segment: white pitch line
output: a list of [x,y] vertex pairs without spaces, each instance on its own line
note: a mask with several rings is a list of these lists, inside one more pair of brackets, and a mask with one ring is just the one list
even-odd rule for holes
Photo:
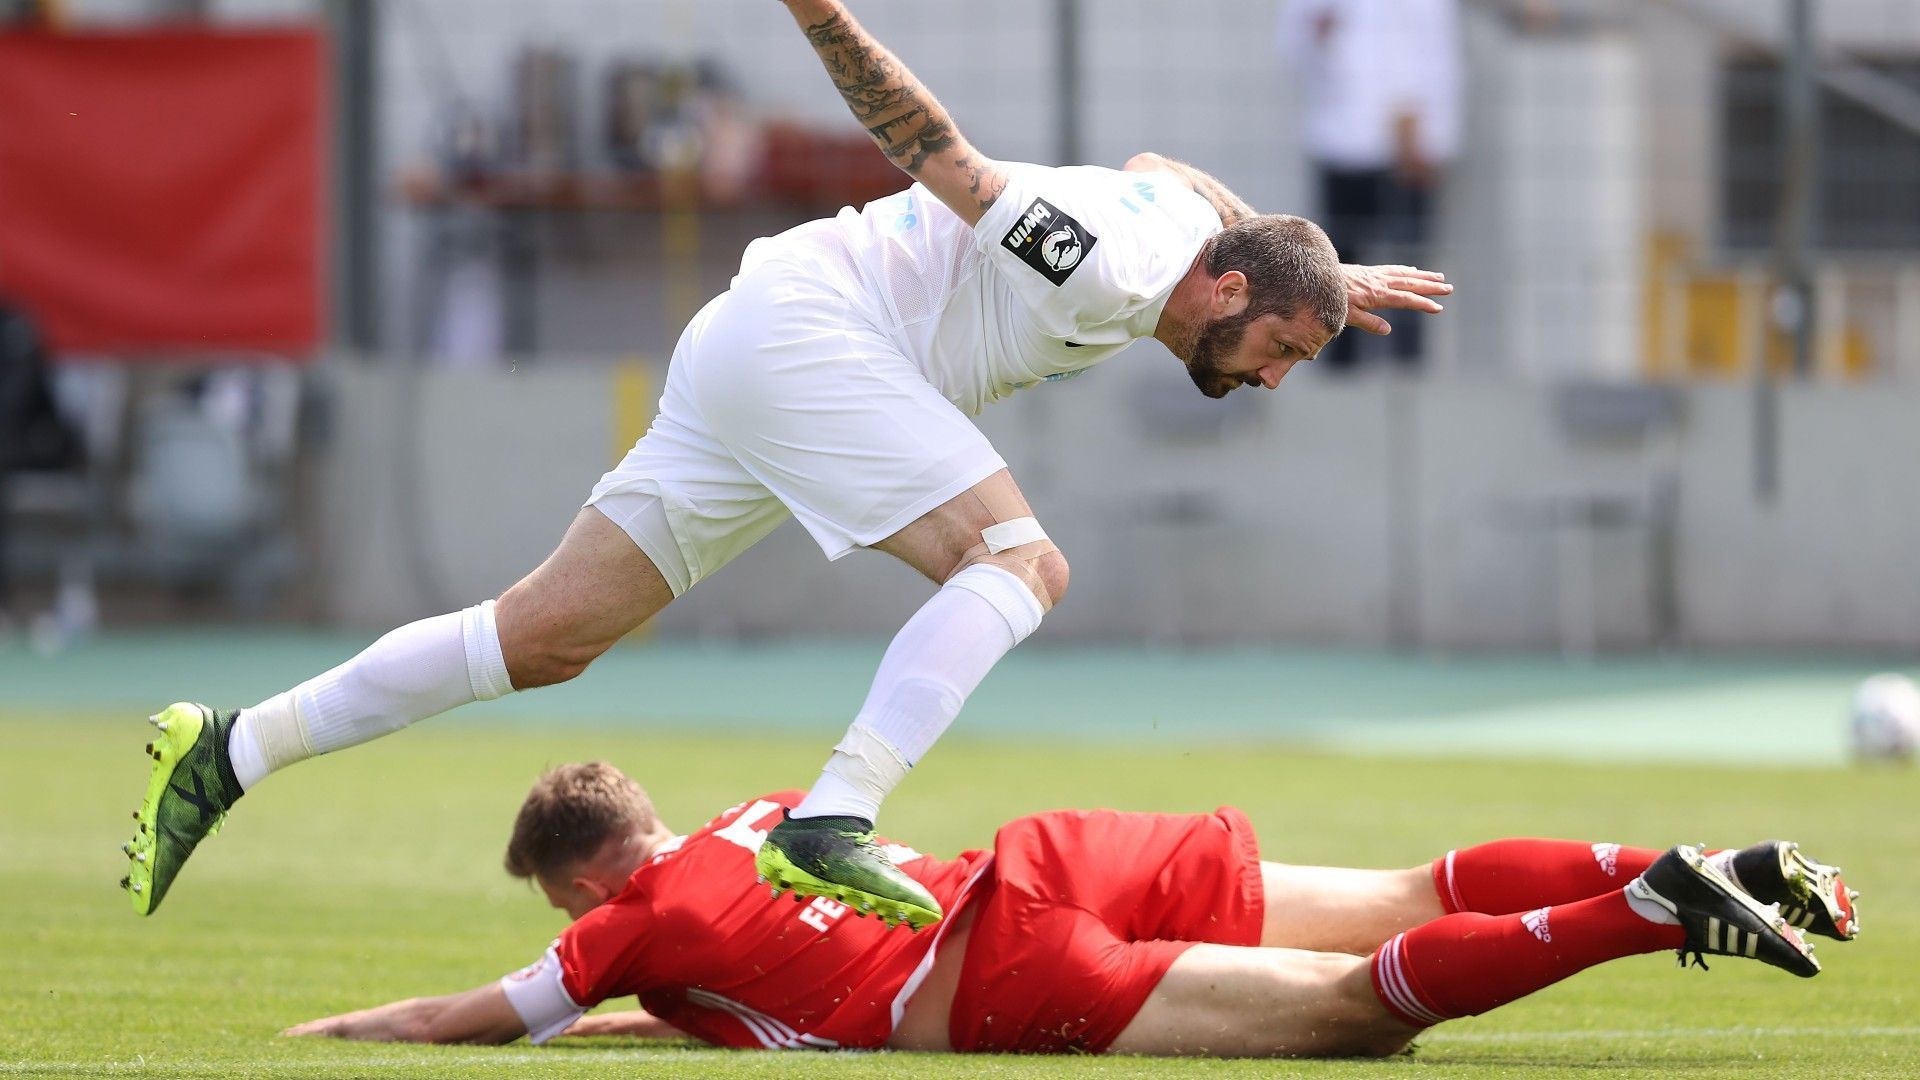
[[[530,1049],[358,1058],[318,1061],[226,1060],[202,1063],[168,1060],[149,1063],[142,1060],[89,1062],[0,1062],[0,1074],[137,1074],[157,1071],[169,1075],[229,1075],[235,1068],[274,1073],[402,1069],[438,1066],[595,1063],[603,1062],[664,1064],[732,1060],[766,1051],[631,1048],[625,1049],[545,1051]],[[1421,1040],[1423,1044],[1721,1038],[1873,1037],[1920,1038],[1920,1026],[1859,1026],[1855,1027],[1691,1028],[1655,1029],[1587,1029],[1535,1032],[1432,1032]],[[872,1053],[868,1051],[841,1051],[845,1053]]]
[[299,1073],[322,1071],[350,1072],[362,1069],[412,1069],[448,1066],[534,1064],[563,1065],[573,1062],[666,1063],[738,1059],[745,1052],[719,1049],[667,1050],[629,1049],[543,1051],[530,1049],[438,1054],[304,1061],[288,1061],[231,1059],[207,1062],[121,1060],[93,1062],[0,1062],[0,1074],[140,1074],[156,1072],[168,1075],[229,1075],[239,1068],[254,1072]]
[[1423,1037],[1422,1042],[1532,1042],[1582,1040],[1612,1040],[1674,1038],[1896,1037],[1907,1038],[1920,1036],[1920,1026],[1859,1026],[1855,1027],[1788,1027],[1750,1028],[1744,1027],[1675,1029],[1587,1029],[1535,1032],[1449,1032],[1438,1029]]

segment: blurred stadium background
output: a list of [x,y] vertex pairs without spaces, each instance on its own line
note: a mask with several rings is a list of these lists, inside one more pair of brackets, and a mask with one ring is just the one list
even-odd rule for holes
[[[927,594],[910,570],[873,555],[830,564],[788,524],[570,685],[488,704],[271,785],[184,882],[169,917],[134,926],[112,884],[137,780],[135,719],[179,697],[248,705],[348,656],[388,627],[494,596],[546,555],[595,479],[646,427],[681,322],[726,283],[749,239],[905,186],[858,129],[772,0],[0,0],[0,735],[0,899],[29,941],[0,959],[0,1061],[152,1054],[155,1043],[251,1061],[263,1034],[315,1011],[441,988],[374,972],[373,942],[454,981],[516,966],[551,922],[494,869],[511,808],[540,764],[605,752],[630,767],[683,823],[761,786],[804,782],[859,701],[885,640]],[[1438,184],[1430,236],[1362,254],[1442,268],[1459,287],[1411,363],[1302,367],[1279,393],[1205,402],[1152,342],[1071,385],[1027,392],[980,417],[1075,570],[1074,596],[984,684],[945,748],[889,807],[889,825],[932,851],[984,841],[998,815],[1064,801],[1182,810],[1242,801],[1299,856],[1404,863],[1476,836],[1535,831],[1667,842],[1788,829],[1876,881],[1861,962],[1815,1012],[1766,1015],[1850,1038],[1858,1053],[1912,1063],[1911,961],[1920,945],[1911,773],[1843,771],[1848,695],[1869,673],[1920,668],[1920,13],[1906,0],[1466,0],[1458,5],[1460,147]],[[1289,0],[876,0],[855,7],[997,158],[1114,164],[1151,149],[1209,169],[1261,209],[1321,215],[1300,76],[1279,42]],[[253,1010],[183,1046],[118,960],[157,935],[221,935],[236,947],[202,997],[244,986]],[[1438,1045],[1509,1066],[1500,1027],[1602,1027],[1569,1055],[1648,1021],[1635,971]],[[1738,972],[1708,1013],[1656,1018],[1726,1037],[1775,1000]],[[1694,1045],[1635,1044],[1699,1074]],[[1713,1044],[1749,1057],[1778,1048],[1759,1033]],[[1534,760],[1527,769],[1457,762],[1483,755]],[[329,929],[290,943],[281,919]],[[1628,773],[1619,761],[1689,766]]]
[[[48,651],[136,625],[389,626],[495,593],[541,559],[598,473],[644,428],[669,347],[688,313],[725,285],[746,240],[898,186],[773,6],[761,0],[556,0],[550,3],[78,0],[0,7],[57,29],[9,33],[0,95],[0,295],[50,343],[56,398],[83,446],[55,471],[12,471],[6,481],[6,569],[14,631]],[[1426,651],[1920,650],[1920,497],[1920,183],[1920,11],[1896,0],[1574,2],[1463,3],[1463,137],[1424,247],[1368,253],[1446,268],[1460,292],[1426,334],[1418,371],[1303,372],[1276,398],[1200,403],[1151,343],[1093,378],[995,406],[981,417],[1084,582],[1049,625],[1045,641],[1196,647],[1229,642]],[[1302,139],[1302,85],[1280,56],[1276,2],[1101,2],[991,0],[966,6],[877,6],[865,14],[996,157],[1117,162],[1145,147],[1210,168],[1259,207],[1318,213]],[[655,639],[711,642],[888,634],[921,599],[882,558],[828,568],[790,527],[661,617]],[[41,110],[77,85],[88,110]],[[1268,463],[1255,474],[1218,467],[1227,454]]]
[[[544,555],[597,474],[643,429],[681,321],[725,284],[747,240],[902,185],[854,126],[776,6],[760,0],[557,0],[551,3],[333,0],[13,0],[0,74],[0,293],[10,313],[9,371],[45,339],[56,424],[14,390],[12,467],[0,476],[0,665],[15,693],[148,633],[213,632],[222,650],[312,639],[321,658],[372,631],[495,594]],[[1018,397],[981,417],[1083,583],[1035,645],[1151,649],[1343,648],[1390,666],[1496,650],[1578,658],[1788,654],[1833,676],[1788,710],[1835,748],[1847,682],[1920,650],[1920,183],[1920,8],[1893,0],[1509,0],[1459,5],[1460,149],[1438,186],[1430,237],[1360,253],[1444,268],[1460,292],[1422,337],[1419,363],[1297,374],[1282,395],[1205,403],[1150,343],[1087,381]],[[1119,0],[989,0],[962,5],[873,5],[867,16],[997,157],[1113,163],[1150,148],[1209,168],[1259,207],[1318,214],[1300,74],[1279,43],[1282,3]],[[640,649],[884,637],[921,601],[909,572],[875,557],[829,567],[791,525],[659,618]],[[801,707],[842,715],[851,697]]]

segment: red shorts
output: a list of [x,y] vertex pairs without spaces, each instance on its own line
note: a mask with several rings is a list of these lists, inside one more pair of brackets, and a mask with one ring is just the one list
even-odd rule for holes
[[1243,813],[1230,807],[1208,815],[1129,814],[1110,811],[1060,811],[1018,819],[996,834],[994,867],[973,899],[976,912],[951,1012],[950,1039],[956,1052],[1102,1053],[1130,1022],[1176,958],[1195,943],[1258,945],[1264,913],[1264,892],[1255,833]]

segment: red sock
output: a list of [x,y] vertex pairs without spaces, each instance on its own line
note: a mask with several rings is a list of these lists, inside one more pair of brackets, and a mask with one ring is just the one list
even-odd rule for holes
[[1617,844],[1544,839],[1518,838],[1496,841],[1450,852],[1432,865],[1435,886],[1444,908],[1451,913],[1509,914],[1553,904],[1564,904],[1619,889],[1645,870],[1662,852],[1652,849],[1623,847]]
[[1370,960],[1374,990],[1390,1012],[1407,1024],[1423,1028],[1451,1018],[1478,1014],[1537,991],[1579,971],[1619,957],[1682,947],[1686,935],[1680,925],[1654,923],[1633,912],[1621,889],[1603,895],[1517,914],[1458,913],[1446,916],[1391,938]]

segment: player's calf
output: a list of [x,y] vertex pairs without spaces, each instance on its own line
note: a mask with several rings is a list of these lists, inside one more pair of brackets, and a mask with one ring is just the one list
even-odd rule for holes
[[[926,755],[994,664],[1038,628],[1050,602],[1066,587],[1067,563],[1031,516],[980,526],[974,517],[988,504],[972,491],[929,514],[879,546],[943,582],[936,594],[902,627],[884,655],[866,701],[803,802],[768,837],[758,855],[763,879],[801,894],[833,897],[919,928],[941,918],[938,904],[882,858],[870,838],[880,803]],[[957,545],[969,529],[983,541],[979,551],[960,554]],[[996,480],[1009,488],[1012,481],[1002,472]],[[1017,488],[997,496],[1018,499]]]
[[501,652],[513,689],[524,690],[560,684],[578,676],[652,612],[639,619],[596,617],[596,611],[570,602],[571,596],[555,594],[531,577],[503,593],[495,608]]
[[1819,972],[1809,947],[1772,907],[1756,901],[1712,865],[1697,848],[1682,846],[1668,851],[1625,887],[1572,903],[1551,905],[1516,914],[1455,913],[1394,937],[1373,956],[1370,967],[1378,997],[1397,1018],[1410,1025],[1427,1026],[1497,1008],[1597,964],[1625,956],[1674,949],[1686,954],[1754,958],[1807,977]]
[[563,540],[548,559],[503,594],[494,607],[501,653],[514,689],[528,689],[570,681],[627,634],[661,611],[674,597],[671,585],[635,540],[595,507],[581,510]]
[[520,690],[540,688],[570,681],[581,674],[613,645],[614,641],[572,642],[562,640],[522,638],[510,649],[503,649],[509,677],[514,688]]

